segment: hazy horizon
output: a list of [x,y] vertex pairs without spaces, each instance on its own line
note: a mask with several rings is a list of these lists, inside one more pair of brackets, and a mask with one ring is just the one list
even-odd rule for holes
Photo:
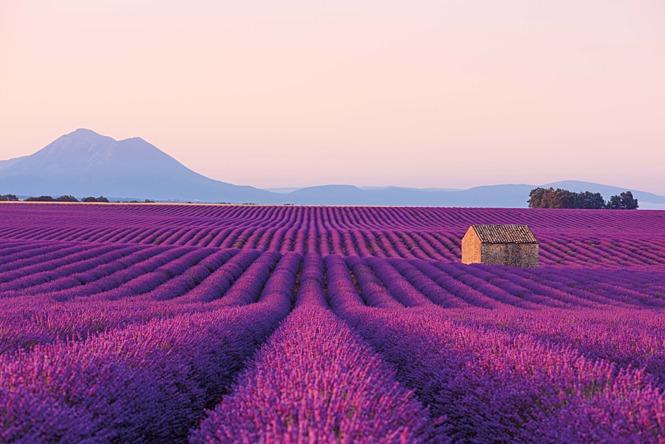
[[242,2],[113,1],[86,2],[82,0],[51,2],[4,0],[0,4],[0,160],[31,154],[60,136],[82,126],[118,139],[140,136],[194,170],[215,179],[265,188],[298,187],[332,183],[365,186],[398,186],[422,188],[460,188],[499,183],[545,183],[571,179],[602,183],[665,194],[665,124],[665,4],[659,1],[609,2],[455,1],[421,2],[416,6],[393,1],[341,2],[330,5],[320,1]]
[[[390,188],[405,188],[426,191],[430,190],[443,191],[462,191],[475,188],[489,187],[507,185],[530,185],[545,186],[567,182],[579,182],[583,183],[588,181],[572,178],[562,178],[550,182],[518,183],[514,182],[496,183],[480,183],[465,187],[420,187],[416,186],[412,187],[395,184],[376,185],[370,184],[360,184],[333,182],[327,183],[315,183],[296,186],[274,187],[256,187],[258,188],[278,193],[284,193],[306,188],[324,186],[353,186],[366,190]],[[62,137],[69,136],[79,131],[88,132],[92,132],[103,138],[110,137],[117,141],[122,141],[126,139],[141,138],[140,136],[134,136],[126,138],[116,138],[107,134],[102,134],[88,128],[79,128],[53,139],[53,143]],[[7,160],[15,160],[23,157],[27,157],[40,151],[47,147],[45,146],[36,151],[8,159],[4,159],[0,158],[0,162]],[[600,185],[630,189],[630,187],[624,187],[620,184],[608,183],[601,184],[595,183],[596,185]],[[636,191],[651,192],[651,190],[631,188]],[[224,181],[223,179],[207,176],[212,179]],[[166,153],[180,163],[180,160]],[[235,184],[238,185],[248,185],[252,186],[252,184]],[[158,150],[163,151],[160,147],[156,147]],[[195,173],[201,173],[193,169]],[[147,139],[146,142],[151,143]]]

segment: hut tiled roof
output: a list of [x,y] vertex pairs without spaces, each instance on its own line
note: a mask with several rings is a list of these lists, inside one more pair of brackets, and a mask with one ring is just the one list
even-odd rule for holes
[[511,243],[528,244],[539,243],[527,225],[517,225],[503,224],[501,225],[471,225],[481,242],[486,243]]

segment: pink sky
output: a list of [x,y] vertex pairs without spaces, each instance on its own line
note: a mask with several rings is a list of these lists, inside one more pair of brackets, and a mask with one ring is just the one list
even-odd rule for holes
[[665,193],[665,3],[661,0],[485,0],[361,1],[281,0],[247,1],[103,0],[0,0],[0,159],[29,154],[59,136],[81,126],[118,138],[141,136],[201,173],[230,182],[270,187],[336,183],[430,187],[461,187],[494,183],[541,183],[563,179],[588,180]]

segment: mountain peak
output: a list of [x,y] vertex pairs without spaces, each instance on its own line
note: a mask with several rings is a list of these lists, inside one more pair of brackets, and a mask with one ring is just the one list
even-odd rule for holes
[[120,140],[109,136],[103,135],[87,128],[79,128],[62,136],[57,140],[64,140],[70,142],[74,141],[79,142],[96,144],[99,142],[106,142],[105,145],[112,144],[116,146],[116,142],[125,145],[148,145],[153,146],[144,139],[140,137],[132,137]]
[[109,136],[104,136],[92,130],[85,128],[77,128],[77,129],[71,132],[66,134],[65,136],[82,137],[107,137]]
[[71,132],[65,134],[61,136],[42,150],[48,152],[63,150],[80,149],[83,147],[107,147],[117,142],[114,138],[100,134],[92,130],[84,128],[79,128]]

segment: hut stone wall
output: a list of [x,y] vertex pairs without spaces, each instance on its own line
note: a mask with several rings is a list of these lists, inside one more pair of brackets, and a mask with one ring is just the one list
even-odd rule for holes
[[524,268],[534,268],[538,266],[539,248],[538,244],[521,244],[513,243],[511,244],[481,244],[481,262],[485,264],[502,265]]

